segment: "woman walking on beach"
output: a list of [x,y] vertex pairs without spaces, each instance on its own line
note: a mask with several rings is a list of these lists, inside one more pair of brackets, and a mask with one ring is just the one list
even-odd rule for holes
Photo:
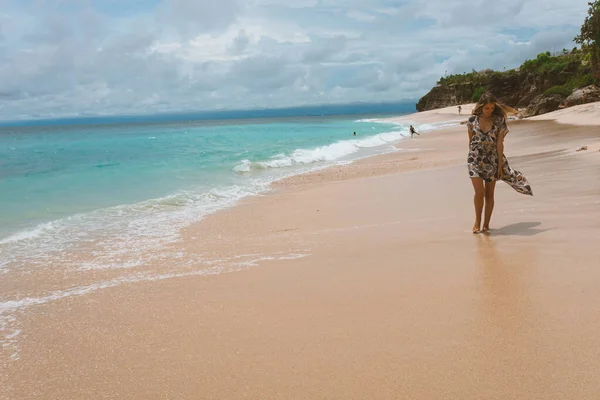
[[[468,169],[474,190],[475,222],[473,228],[473,233],[484,233],[489,231],[489,226],[494,206],[494,197],[496,180],[503,180],[519,193],[529,195],[533,195],[530,185],[521,172],[511,169],[506,158],[503,153],[504,145],[504,138],[508,132],[507,121],[507,110],[515,113],[517,111],[499,103],[493,95],[486,93],[480,99],[473,109],[472,115],[467,123],[469,138]],[[485,210],[483,226],[481,228],[481,219],[485,203]]]

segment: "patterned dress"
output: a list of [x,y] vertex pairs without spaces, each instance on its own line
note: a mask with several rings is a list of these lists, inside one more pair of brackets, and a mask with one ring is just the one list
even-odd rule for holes
[[[468,170],[471,178],[479,177],[488,182],[499,180],[497,179],[498,164],[497,140],[500,135],[504,136],[508,133],[508,129],[506,119],[501,117],[495,117],[491,129],[487,132],[483,132],[479,124],[479,120],[478,116],[472,116],[467,123],[469,131],[472,132],[472,138],[468,155]],[[527,195],[533,195],[532,190],[527,180],[522,173],[511,168],[508,163],[507,159],[503,154],[503,164],[502,162],[503,175],[502,179],[518,192]]]

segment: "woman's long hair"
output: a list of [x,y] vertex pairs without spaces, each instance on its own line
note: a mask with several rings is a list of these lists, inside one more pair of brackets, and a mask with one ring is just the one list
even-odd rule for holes
[[508,114],[518,114],[518,111],[511,107],[500,103],[494,95],[486,91],[480,98],[473,109],[471,114],[479,116],[482,112],[482,108],[486,105],[491,103],[495,105],[493,113],[494,116],[499,117],[506,119]]

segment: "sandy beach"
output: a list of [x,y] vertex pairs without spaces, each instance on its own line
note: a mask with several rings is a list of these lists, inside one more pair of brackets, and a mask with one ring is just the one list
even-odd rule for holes
[[467,119],[471,107],[464,104],[461,116],[454,107],[405,116],[394,120],[421,124],[449,122],[449,126],[398,142],[399,151],[280,181],[269,194],[248,199],[185,230],[174,250],[187,254],[210,255],[215,267],[206,273],[187,266],[157,264],[154,268],[161,279],[128,283],[42,304],[20,316],[19,355],[11,359],[8,351],[2,352],[0,383],[2,399],[546,399],[600,399],[600,268],[600,108],[597,102],[511,123],[504,150],[512,166],[525,174],[533,187],[534,197],[522,196],[503,183],[497,185],[495,211],[490,235],[473,235],[470,231],[473,221],[472,189],[466,169],[467,133],[461,122]]

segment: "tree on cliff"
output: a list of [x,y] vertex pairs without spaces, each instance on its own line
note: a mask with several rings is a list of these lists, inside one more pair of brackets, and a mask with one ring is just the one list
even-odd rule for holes
[[586,45],[590,51],[592,68],[595,76],[600,82],[600,0],[596,0],[593,2],[588,2],[589,7],[588,14],[581,28],[581,31],[579,35],[575,37],[574,41],[579,44]]

